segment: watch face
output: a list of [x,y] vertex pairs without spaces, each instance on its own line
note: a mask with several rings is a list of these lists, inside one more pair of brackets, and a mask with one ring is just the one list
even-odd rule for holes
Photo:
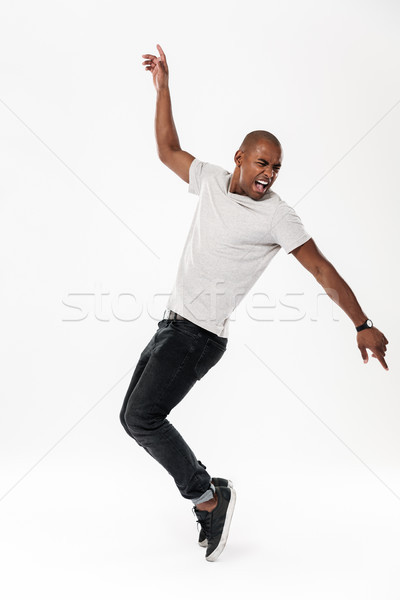
[[369,318],[366,322],[368,326],[368,327],[372,327],[373,325],[371,320]]

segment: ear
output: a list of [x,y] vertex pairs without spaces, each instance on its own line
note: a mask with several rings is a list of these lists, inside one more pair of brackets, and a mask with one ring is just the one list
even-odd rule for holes
[[234,156],[234,160],[237,167],[241,167],[240,166],[242,162],[243,157],[243,153],[241,150],[237,150]]

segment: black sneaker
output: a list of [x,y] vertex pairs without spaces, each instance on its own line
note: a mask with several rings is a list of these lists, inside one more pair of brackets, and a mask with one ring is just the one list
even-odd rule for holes
[[[215,486],[224,487],[228,487],[233,488],[233,486],[232,481],[227,479],[221,478],[212,478],[211,481],[214,485]],[[206,535],[202,526],[201,526],[199,535],[198,544],[202,547],[207,547],[207,540]]]
[[218,499],[218,503],[215,509],[211,512],[198,510],[195,506],[193,510],[197,517],[200,524],[205,532],[208,543],[205,557],[207,561],[215,561],[219,556],[225,547],[229,532],[230,525],[236,500],[236,493],[234,488],[216,486],[215,490]]

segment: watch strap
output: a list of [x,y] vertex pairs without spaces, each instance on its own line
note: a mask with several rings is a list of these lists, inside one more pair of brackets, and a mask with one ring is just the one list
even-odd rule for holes
[[356,327],[357,332],[361,331],[365,329],[371,328],[373,325],[372,321],[369,319],[368,319],[361,325]]

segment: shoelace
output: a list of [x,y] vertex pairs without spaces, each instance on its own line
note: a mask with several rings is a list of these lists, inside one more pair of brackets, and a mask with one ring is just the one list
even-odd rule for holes
[[192,511],[196,518],[197,516],[197,529],[199,530],[198,524],[199,525],[200,523],[200,525],[203,529],[206,536],[208,539],[210,536],[210,516],[209,518],[210,512],[206,517],[202,518],[199,514],[198,516],[195,510],[195,506],[194,508],[193,506]]

